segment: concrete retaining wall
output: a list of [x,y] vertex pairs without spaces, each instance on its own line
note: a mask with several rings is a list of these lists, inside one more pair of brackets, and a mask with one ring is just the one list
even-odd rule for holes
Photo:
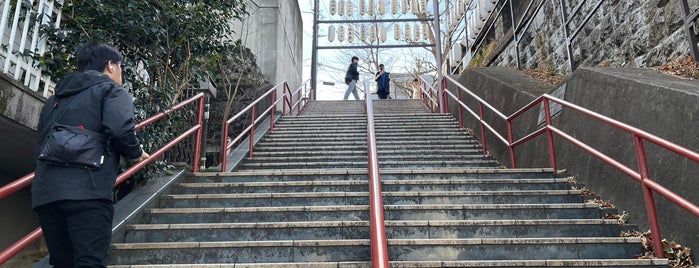
[[[646,69],[582,68],[556,88],[542,84],[511,69],[503,68],[488,68],[484,69],[470,69],[459,78],[461,82],[506,115],[510,115],[537,96],[536,92],[544,90],[563,96],[566,100],[636,127],[695,151],[699,151],[699,139],[696,134],[699,130],[699,109],[696,104],[699,100],[699,82],[671,77]],[[639,183],[557,136],[555,142],[558,169],[567,169],[568,173],[606,200],[611,200],[620,211],[625,210],[630,213],[630,223],[639,224],[642,231],[648,229],[643,197]],[[637,171],[637,162],[631,134],[626,133],[593,120],[567,108],[553,118],[555,126]],[[699,204],[698,164],[661,149],[658,146],[645,142],[651,178],[695,204]],[[699,219],[656,194],[655,198],[663,237],[694,248],[699,247]],[[541,136],[516,150],[518,167],[549,167],[546,139]],[[518,138],[536,129],[539,121],[539,107],[514,121],[514,137]],[[492,135],[487,134],[487,145],[490,152],[504,164],[509,166],[509,156],[506,147]],[[486,120],[500,122],[493,126],[506,138],[505,123],[496,119],[492,113],[486,113]],[[479,125],[471,116],[464,113],[466,125],[480,135]],[[451,102],[450,107],[453,114],[458,113],[455,104]],[[477,111],[475,103],[464,98],[467,103]]]

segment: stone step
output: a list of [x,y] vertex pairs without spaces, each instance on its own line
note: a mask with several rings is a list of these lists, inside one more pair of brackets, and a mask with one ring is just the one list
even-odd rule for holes
[[[289,134],[338,134],[361,133],[366,133],[366,127],[325,127],[298,129],[292,129],[276,128],[270,133]],[[376,134],[383,133],[449,133],[462,131],[460,129],[455,127],[441,126],[431,127],[428,125],[424,127],[420,127],[416,126],[412,128],[390,127],[392,126],[380,127],[376,127],[375,130]]]
[[[413,205],[384,205],[384,220],[422,220],[426,219],[437,220],[523,220],[546,219],[602,219],[604,213],[597,204],[589,203],[554,203],[550,204],[463,204]],[[193,223],[238,222],[281,221],[320,221],[324,220],[345,221],[368,220],[368,205],[341,205],[337,206],[289,206],[267,207],[230,207],[208,208],[157,208],[145,210],[143,223],[160,224]]]
[[[370,237],[369,229],[369,221],[305,221],[299,222],[284,221],[280,222],[218,223],[178,224],[136,224],[127,226],[124,243],[167,242],[228,241],[310,240],[317,239],[362,239]],[[555,220],[464,220],[454,221],[442,220],[400,221],[385,221],[386,237],[392,239],[499,238],[589,237],[616,236],[623,231],[632,230],[638,226],[620,225],[617,220],[587,219],[557,219]]]
[[[450,155],[441,155],[438,151],[420,155],[414,154],[410,155],[400,154],[393,154],[379,153],[379,164],[386,163],[403,161],[406,165],[417,161],[442,161],[446,162],[453,161],[482,160],[492,160],[492,157],[485,157],[478,152],[473,152],[472,154]],[[307,162],[331,162],[335,163],[340,162],[366,162],[367,158],[366,154],[364,155],[336,155],[314,156],[283,156],[265,157],[255,156],[252,158],[245,158],[245,163],[279,163],[286,162],[290,163]]]
[[[170,191],[177,194],[210,194],[239,193],[284,192],[337,192],[342,191],[347,192],[356,191],[363,192],[368,190],[368,182],[363,180],[341,180],[335,181],[329,180],[315,181],[266,182],[240,182],[218,183],[179,183]],[[382,180],[382,191],[394,192],[403,191],[434,191],[441,190],[464,191],[487,191],[510,190],[567,190],[569,186],[566,179],[546,179],[497,179],[484,181],[480,180],[464,179],[442,180]]]
[[[550,267],[585,267],[589,268],[600,267],[630,268],[637,267],[646,267],[667,268],[669,264],[668,259],[550,259],[548,260],[532,260],[466,261],[389,261],[389,265],[394,268],[407,267],[435,268],[444,267],[506,267],[510,268],[519,267],[539,268]],[[199,264],[195,267],[208,268],[258,268],[262,267],[269,268],[371,268],[371,262],[304,262],[282,263],[229,263]],[[169,264],[165,265],[153,264],[145,264],[143,265],[110,265],[108,268],[192,268],[192,265],[186,264]]]
[[[267,135],[261,140],[264,142],[283,142],[304,141],[302,140],[319,142],[343,140],[346,141],[362,141],[366,143],[367,138],[366,135],[355,135],[351,136],[339,135],[330,136],[324,135],[278,135]],[[426,135],[422,134],[408,135],[398,135],[401,133],[387,133],[376,135],[377,141],[386,140],[391,140],[396,141],[401,140],[420,141],[424,140],[445,139],[467,140],[469,141],[476,142],[473,138],[465,133],[458,133],[440,133],[440,135]]]
[[[334,155],[341,156],[366,156],[367,154],[366,150],[344,150],[340,151],[281,151],[277,152],[273,151],[253,151],[253,158],[262,157],[288,157],[311,156],[330,156]],[[378,150],[380,160],[383,156],[412,154],[416,155],[435,154],[445,156],[447,155],[482,154],[482,150],[478,149],[453,150],[449,149],[431,150],[420,149],[422,150],[397,149],[395,150]]]
[[[278,130],[306,130],[313,129],[311,130],[322,129],[366,129],[366,123],[354,122],[317,122],[319,123],[307,124],[275,124],[273,131]],[[432,127],[453,128],[457,127],[457,123],[452,121],[423,122],[417,121],[418,122],[412,121],[376,122],[375,120],[375,128],[378,129],[392,128],[413,129],[422,129],[428,126]]]
[[[304,151],[327,151],[350,150],[362,149],[366,151],[366,143],[360,143],[348,144],[344,143],[332,144],[305,144],[301,147],[294,146],[294,144],[286,144],[283,146],[279,144],[270,144],[260,143],[253,150],[266,152],[275,151],[279,152],[288,151],[295,151],[299,152]],[[414,142],[392,142],[377,142],[377,148],[381,153],[381,150],[419,150],[438,149],[436,150],[446,149],[467,150],[480,149],[481,147],[477,144],[465,142],[445,144],[435,143],[434,144],[426,143],[417,144]]]
[[[272,147],[270,146],[288,147],[293,146],[299,149],[303,149],[309,146],[319,145],[326,146],[331,146],[335,145],[342,146],[353,146],[356,148],[360,146],[366,146],[367,142],[366,139],[346,140],[339,139],[323,141],[322,142],[313,140],[269,141],[263,140],[258,143],[255,148]],[[405,140],[383,139],[377,139],[377,147],[384,146],[396,146],[400,145],[411,146],[418,146],[439,145],[443,147],[445,146],[472,145],[479,145],[472,140],[463,139],[461,140],[457,140],[453,139],[447,142],[436,140]]]
[[[281,169],[292,168],[296,169],[303,168],[341,168],[366,167],[369,163],[366,160],[362,161],[328,161],[308,162],[304,161],[292,162],[258,162],[256,161],[250,162],[244,161],[235,168],[239,170],[252,169]],[[482,168],[489,167],[499,167],[497,161],[490,159],[466,159],[462,160],[421,160],[405,161],[401,160],[397,161],[379,160],[379,167],[383,168],[410,167],[414,168],[419,167],[478,167]]]
[[[134,264],[223,263],[267,263],[290,262],[325,262],[370,261],[370,244],[368,239],[344,239],[342,240],[305,240],[184,242],[134,243],[112,243],[109,263],[113,265]],[[542,260],[557,259],[613,259],[628,258],[641,253],[640,238],[633,238],[583,237],[585,238],[485,238],[449,239],[387,239],[389,260],[400,261],[433,261],[514,260],[526,258]]]
[[[296,169],[274,170],[267,169],[251,170],[241,170],[233,172],[203,173],[196,173],[191,176],[183,178],[182,182],[242,182],[251,181],[255,182],[268,181],[307,181],[310,176],[317,180],[367,180],[367,168],[341,169],[307,169]],[[444,179],[498,179],[553,178],[556,176],[550,168],[511,169],[489,168],[402,168],[397,169],[385,168],[380,170],[381,180],[421,180]]]
[[[171,194],[161,196],[160,207],[186,208],[191,207],[266,207],[291,206],[364,205],[368,204],[368,192],[314,192],[312,193],[250,193],[228,194]],[[438,191],[406,192],[383,192],[383,200],[385,205],[434,204],[511,204],[568,203],[582,203],[584,199],[579,190],[533,190],[529,191],[452,191],[448,192]]]
[[[298,117],[283,117],[274,125],[297,125],[301,126],[305,125],[324,124],[362,124],[366,125],[366,116],[354,117],[305,117],[302,116]],[[374,120],[375,124],[392,123],[397,122],[404,123],[402,122],[414,124],[418,122],[433,122],[437,123],[448,122],[453,123],[457,122],[455,119],[449,116],[437,116],[421,114],[406,114],[402,116],[375,116]]]

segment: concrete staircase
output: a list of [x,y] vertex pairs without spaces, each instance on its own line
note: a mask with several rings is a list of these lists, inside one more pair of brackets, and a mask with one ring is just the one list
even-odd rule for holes
[[[370,267],[366,141],[366,121],[362,101],[331,102],[309,102],[300,117],[283,117],[256,147],[253,158],[244,160],[233,172],[216,175],[196,174],[182,180],[167,194],[161,196],[157,207],[146,211],[140,223],[129,225],[123,237],[115,237],[110,262],[113,267]],[[554,175],[547,169],[502,169],[494,159],[483,156],[476,141],[459,128],[454,119],[447,115],[430,114],[420,102],[412,100],[374,101],[389,257],[393,267],[667,267],[667,260],[638,260],[631,257],[641,253],[640,239],[618,237],[622,230],[633,227],[602,219],[603,211],[595,204],[584,203],[586,197],[578,190],[571,190],[566,179]]]

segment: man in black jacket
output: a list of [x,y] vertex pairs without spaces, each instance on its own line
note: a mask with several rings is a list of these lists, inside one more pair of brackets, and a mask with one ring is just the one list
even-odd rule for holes
[[110,245],[113,214],[112,191],[118,172],[119,155],[141,162],[150,156],[142,150],[135,135],[134,109],[132,99],[126,90],[121,86],[122,80],[121,76],[123,55],[114,48],[100,43],[91,43],[78,49],[77,58],[79,73],[70,73],[61,78],[56,87],[56,94],[47,100],[42,110],[38,127],[38,143],[37,158],[46,142],[54,123],[90,130],[102,134],[107,139],[103,161],[99,168],[92,168],[58,164],[38,159],[34,180],[32,184],[32,206],[38,215],[50,255],[50,264],[57,268],[70,267],[106,267],[108,250]]
[[359,78],[359,74],[357,69],[359,58],[354,55],[351,60],[352,61],[347,70],[345,78],[345,83],[349,85],[344,96],[343,100],[347,100],[351,91],[356,100],[360,99],[357,92],[356,88],[356,84]]

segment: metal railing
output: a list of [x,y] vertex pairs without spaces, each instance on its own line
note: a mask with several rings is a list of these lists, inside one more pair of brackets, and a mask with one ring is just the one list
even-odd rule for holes
[[[220,171],[225,172],[227,168],[227,156],[232,147],[237,143],[243,140],[247,136],[249,140],[248,157],[253,158],[254,139],[255,125],[269,117],[269,130],[272,131],[274,127],[274,113],[278,104],[282,101],[282,116],[287,115],[292,115],[295,108],[298,116],[309,98],[311,88],[308,84],[310,80],[307,80],[297,89],[292,92],[289,88],[286,81],[280,83],[271,88],[242,110],[227,120],[223,125],[221,139],[221,167]],[[228,139],[230,125],[237,120],[248,113],[250,111],[250,123],[242,132],[229,142]],[[257,117],[256,112],[256,105],[269,96],[270,102],[270,106]],[[282,87],[282,97],[276,98],[276,92]],[[287,111],[287,105],[289,110]]]
[[[61,20],[61,7],[63,1],[53,0],[27,1],[12,1],[6,0],[2,5],[2,11],[0,18],[0,56],[2,56],[3,72],[20,82],[34,91],[39,91],[45,97],[53,94],[55,84],[48,75],[42,75],[42,69],[34,67],[36,62],[31,57],[23,55],[29,53],[41,56],[46,52],[46,38],[40,37],[40,29],[42,25],[51,24],[58,26]],[[44,88],[39,89],[42,83]]]
[[[545,94],[537,98],[511,115],[506,116],[451,77],[445,75],[444,86],[447,80],[458,87],[456,96],[446,88],[442,91],[459,105],[459,115],[462,108],[478,120],[481,127],[481,142],[483,146],[483,153],[486,153],[485,129],[487,129],[508,147],[511,167],[516,169],[515,148],[540,135],[546,134],[550,166],[555,172],[556,168],[556,158],[553,140],[554,134],[601,160],[641,183],[648,220],[652,235],[654,253],[656,257],[664,258],[663,248],[653,194],[658,193],[677,205],[698,217],[699,217],[699,207],[650,178],[643,141],[647,141],[690,160],[699,163],[699,153],[693,151],[639,129],[561,99]],[[557,104],[607,125],[631,134],[638,166],[638,172],[611,157],[590,146],[552,125],[550,102]],[[543,105],[545,121],[545,125],[517,140],[513,140],[512,121],[540,104]],[[483,112],[485,107],[506,123],[507,138],[503,137],[484,119]],[[478,102],[478,114],[461,101],[461,95],[462,91]],[[460,117],[459,124],[463,128],[463,122]]]
[[[197,172],[199,164],[195,162],[199,160],[202,124],[203,120],[204,94],[200,93],[164,111],[145,119],[141,122],[135,125],[136,130],[140,129],[194,102],[198,102],[197,119],[197,123],[186,131],[169,142],[159,149],[151,153],[151,157],[132,166],[122,173],[118,175],[114,186],[118,185],[139,170],[156,159],[177,144],[193,134],[195,135],[194,163],[192,165],[193,172]],[[3,264],[20,251],[41,237],[42,233],[41,228],[39,227],[18,240],[0,253],[0,264]],[[0,199],[1,199],[30,185],[34,177],[34,171],[0,188]]]
[[372,267],[377,268],[389,268],[387,244],[385,230],[384,216],[381,185],[380,175],[378,163],[378,156],[373,113],[374,114],[370,91],[365,82],[365,110],[367,117],[367,145],[368,167],[369,191],[370,227],[370,237],[371,259]]

